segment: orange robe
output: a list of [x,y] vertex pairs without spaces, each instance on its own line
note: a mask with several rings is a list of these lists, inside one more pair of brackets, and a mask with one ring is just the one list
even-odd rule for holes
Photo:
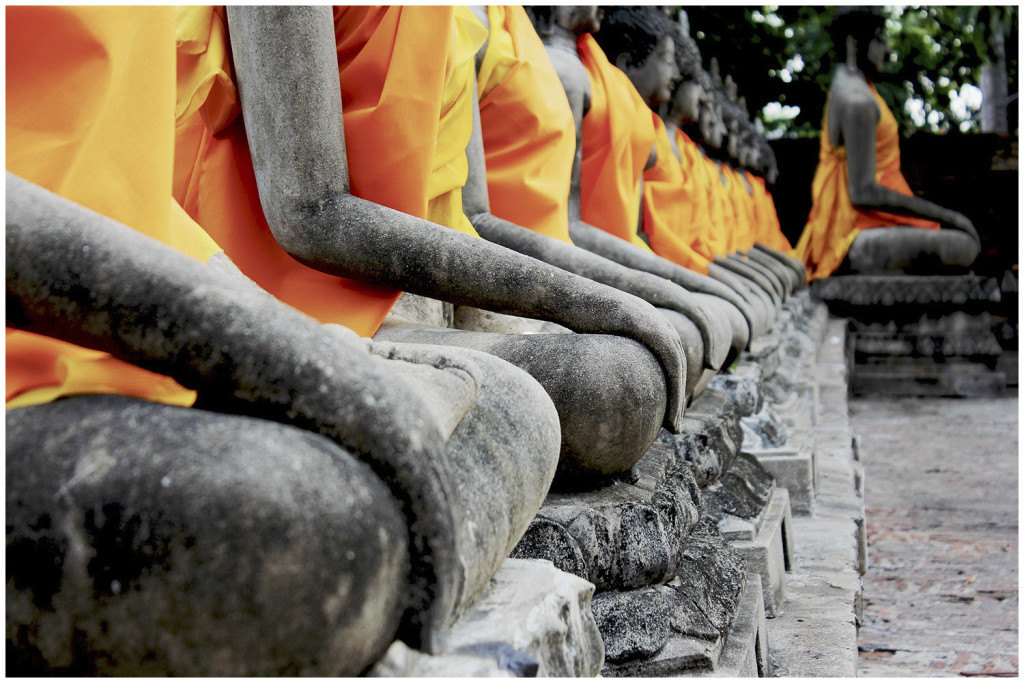
[[[470,15],[468,20],[450,7],[360,7],[335,9],[335,27],[351,193],[365,199],[475,235],[461,208],[461,188],[469,171],[464,152],[472,130],[472,57],[484,38],[481,25]],[[401,291],[330,275],[310,268],[291,258],[274,239],[262,211],[243,123],[234,102],[237,98],[221,12],[191,6],[180,11],[179,31],[190,30],[190,36],[179,35],[179,103],[177,165],[190,182],[180,187],[186,210],[217,240],[240,269],[277,298],[320,321],[343,324],[365,337],[374,334]],[[184,15],[198,13],[187,22]]]
[[747,177],[754,191],[753,199],[757,224],[757,230],[754,241],[778,250],[786,254],[792,254],[793,250],[788,240],[782,232],[773,199],[767,189],[764,178],[747,173]]
[[707,243],[711,251],[711,258],[728,253],[730,229],[731,210],[726,214],[725,190],[721,180],[718,164],[698,151],[700,163],[695,166],[698,171],[696,175],[704,189],[704,193],[707,201],[711,228],[707,236]]
[[643,227],[650,241],[650,247],[658,255],[682,266],[704,274],[708,272],[708,260],[695,251],[691,245],[694,236],[692,183],[687,183],[682,166],[673,152],[666,128],[662,120],[652,112],[652,118],[656,131],[656,164],[643,173]]
[[746,186],[739,172],[727,165],[723,165],[723,171],[728,181],[729,200],[736,220],[730,240],[730,251],[745,250],[753,243],[753,238],[756,228],[752,197]]
[[690,200],[690,244],[694,250],[706,260],[711,261],[715,254],[712,246],[715,238],[707,179],[707,171],[703,157],[697,145],[682,131],[678,129],[675,131],[677,147],[681,158],[680,163],[684,181]]
[[[877,211],[861,211],[855,208],[849,198],[849,178],[845,147],[833,147],[828,136],[828,101],[826,104],[820,141],[819,162],[812,185],[812,206],[806,225],[796,247],[796,256],[806,263],[809,279],[828,277],[838,268],[860,230],[878,227],[909,226],[927,229],[939,229],[939,224],[928,220]],[[876,183],[909,197],[912,193],[900,170],[900,159],[898,126],[894,117],[872,84],[871,89],[879,111],[879,119],[876,129]]]
[[656,137],[650,110],[626,75],[611,64],[593,37],[587,33],[578,40],[579,55],[588,73],[591,86],[591,106],[582,121],[581,218],[586,222],[645,249],[650,250],[637,233],[640,211],[640,181]]
[[489,6],[487,10],[490,28],[488,43],[478,74],[478,93],[490,208],[493,215],[571,244],[568,229],[568,200],[576,143],[573,115],[560,80],[532,23],[521,6]]
[[[11,7],[6,10],[7,108],[6,133],[8,171],[203,261],[219,249],[171,198],[174,142],[174,10],[170,7],[38,7]],[[118,360],[109,355],[44,336],[8,329],[6,337],[6,397],[8,408],[44,403],[69,395],[117,393],[176,405],[191,405],[196,395],[170,379]]]

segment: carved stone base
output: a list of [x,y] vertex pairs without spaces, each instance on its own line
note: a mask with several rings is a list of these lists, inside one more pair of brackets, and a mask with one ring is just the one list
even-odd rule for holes
[[771,662],[768,656],[767,629],[762,597],[761,578],[756,574],[748,574],[735,606],[727,634],[710,640],[678,632],[671,633],[658,653],[649,659],[619,664],[608,664],[601,674],[608,677],[634,677],[707,676],[737,678],[771,677]]
[[815,497],[815,468],[813,442],[813,435],[810,431],[793,432],[795,433],[784,446],[778,448],[756,449],[743,449],[755,458],[775,479],[778,486],[785,488],[789,491],[790,503],[793,514],[800,516],[808,516],[813,514]]
[[442,652],[434,657],[409,648],[397,640],[368,674],[377,677],[482,676],[595,677],[603,664],[603,645],[590,608],[593,586],[580,578],[561,571],[546,561],[509,559],[504,563],[483,594],[452,626]]
[[782,614],[782,604],[785,597],[786,572],[792,568],[793,536],[788,493],[785,488],[776,488],[758,526],[731,516],[723,518],[719,523],[719,528],[723,535],[744,558],[749,573],[755,573],[761,575],[765,613],[768,618],[773,618]]

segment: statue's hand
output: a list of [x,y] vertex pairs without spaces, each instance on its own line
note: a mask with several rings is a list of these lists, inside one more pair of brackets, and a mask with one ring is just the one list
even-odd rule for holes
[[980,239],[972,222],[965,215],[949,209],[948,214],[943,222],[948,224],[952,228],[964,232],[970,236],[980,244]]
[[[679,334],[663,315],[648,303],[634,296],[615,290],[610,290],[622,296],[615,299],[605,321],[609,325],[607,331],[631,338],[645,345],[658,360],[665,375],[667,396],[665,426],[673,432],[679,431],[685,405],[686,361]],[[598,317],[604,313],[594,312]]]

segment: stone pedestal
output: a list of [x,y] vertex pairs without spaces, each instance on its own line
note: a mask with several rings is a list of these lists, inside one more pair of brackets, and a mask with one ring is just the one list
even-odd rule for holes
[[729,516],[719,521],[719,531],[744,558],[748,572],[759,573],[762,583],[764,607],[767,618],[773,618],[780,615],[785,594],[786,572],[792,568],[793,534],[788,493],[785,488],[775,488],[772,497],[757,525],[749,521]]
[[413,677],[454,676],[573,677],[596,676],[603,662],[603,644],[590,608],[593,584],[561,571],[545,560],[506,560],[480,598],[454,624],[447,635],[443,652],[433,656],[410,649],[398,640],[367,674],[379,677]]
[[946,396],[985,396],[1002,393],[1010,379],[999,361],[1005,352],[996,333],[999,323],[1001,289],[995,279],[969,275],[960,276],[850,275],[823,279],[812,284],[812,288],[828,305],[833,314],[850,318],[850,356],[853,363],[850,387],[853,393],[861,395]]
[[788,490],[793,514],[807,516],[814,513],[815,486],[814,439],[812,431],[794,432],[787,445],[777,448],[751,449],[743,451],[755,457],[759,463],[775,478],[777,485]]

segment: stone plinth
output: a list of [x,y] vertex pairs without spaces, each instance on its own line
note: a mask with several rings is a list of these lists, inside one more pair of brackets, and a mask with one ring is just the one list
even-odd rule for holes
[[368,672],[370,676],[391,677],[469,676],[478,677],[512,676],[517,677],[583,677],[596,675],[601,669],[604,653],[602,641],[590,608],[593,585],[577,577],[559,570],[547,561],[508,559],[502,566],[482,595],[454,624],[447,635],[443,651],[434,656],[415,651],[396,641],[381,660]]

